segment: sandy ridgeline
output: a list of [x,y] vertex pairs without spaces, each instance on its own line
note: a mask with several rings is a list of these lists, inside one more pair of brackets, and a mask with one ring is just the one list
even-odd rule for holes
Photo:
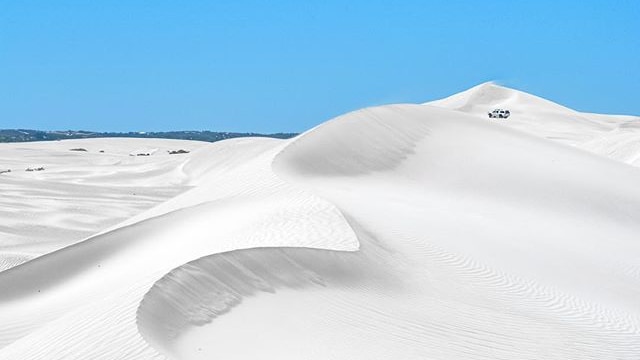
[[[638,359],[640,346],[640,118],[580,113],[530,95],[488,83],[445,99],[420,105],[395,105],[364,109],[338,117],[290,140],[252,138],[229,140],[211,144],[127,139],[2,145],[0,157],[13,172],[0,174],[3,211],[0,224],[1,260],[6,268],[34,256],[49,253],[0,273],[0,359],[468,359]],[[488,119],[487,112],[497,107],[511,110],[509,119]],[[177,147],[192,150],[189,154],[167,155]],[[12,170],[42,165],[43,171]],[[91,150],[80,154],[68,150],[77,146]],[[150,150],[156,151],[150,156],[128,156]]]

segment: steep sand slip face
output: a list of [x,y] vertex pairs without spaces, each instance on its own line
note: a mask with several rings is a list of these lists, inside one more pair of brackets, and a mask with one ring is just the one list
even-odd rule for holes
[[637,169],[446,110],[422,106],[404,105],[361,110],[332,121],[298,137],[277,156],[273,166],[279,176],[328,199],[342,210],[360,240],[360,251],[348,253],[301,249],[250,249],[205,257],[178,268],[166,275],[146,294],[138,312],[138,325],[144,338],[168,356],[187,359],[274,357],[280,358],[447,359],[541,359],[634,359],[640,351],[640,282],[638,277],[640,192],[635,185],[640,179]]
[[[389,250],[380,247],[373,241],[366,241],[357,252],[334,251],[302,248],[259,248],[240,250],[209,256],[179,267],[157,282],[145,297],[138,311],[138,325],[144,338],[167,355],[177,358],[210,358],[214,356],[241,358],[250,354],[263,353],[270,357],[289,354],[291,349],[302,350],[311,339],[323,340],[311,331],[306,341],[297,336],[289,339],[289,335],[274,342],[277,336],[285,334],[292,329],[278,326],[274,327],[271,306],[275,305],[279,309],[289,308],[289,312],[277,312],[282,319],[295,317],[297,325],[304,326],[310,316],[336,301],[326,299],[323,291],[337,288],[344,292],[366,293],[372,296],[392,296],[403,284],[393,267],[384,267],[391,260],[385,255]],[[254,313],[244,319],[251,324],[250,328],[241,328],[237,323],[221,329],[219,324],[226,321],[227,312],[235,315],[245,313],[247,304],[263,308],[266,312],[254,318]],[[251,337],[252,349],[233,350],[238,339],[233,337],[243,333],[262,334],[258,337]],[[304,297],[308,291],[320,296],[316,299]],[[214,327],[193,328],[212,322]],[[267,303],[272,296],[275,303]],[[281,296],[288,293],[292,299]],[[220,341],[211,341],[221,335]],[[310,312],[301,310],[309,306]]]
[[[180,171],[181,165],[189,160],[189,155],[168,155],[167,150],[184,149],[196,150],[207,143],[158,139],[91,139],[47,142],[0,144],[0,168],[12,170],[0,175],[0,186],[2,193],[0,200],[0,271],[14,266],[29,259],[77,242],[95,233],[156,205],[186,190],[188,177]],[[154,156],[129,156],[130,152],[139,147],[159,149]]]

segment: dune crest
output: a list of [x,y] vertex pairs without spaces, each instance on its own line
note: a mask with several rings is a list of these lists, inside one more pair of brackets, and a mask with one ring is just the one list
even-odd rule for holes
[[607,115],[578,112],[548,100],[520,91],[508,88],[489,82],[477,86],[446,98],[425,103],[425,104],[463,112],[481,118],[487,119],[487,112],[497,108],[509,109],[513,115],[507,120],[495,120],[496,123],[551,140],[575,147],[636,166],[640,166],[640,139],[637,131],[640,121],[640,117],[621,115]]

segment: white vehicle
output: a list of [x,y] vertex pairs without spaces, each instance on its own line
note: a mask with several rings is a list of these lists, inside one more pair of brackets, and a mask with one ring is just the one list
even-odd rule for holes
[[510,112],[509,110],[499,109],[494,109],[494,110],[488,113],[489,118],[507,118],[510,116]]

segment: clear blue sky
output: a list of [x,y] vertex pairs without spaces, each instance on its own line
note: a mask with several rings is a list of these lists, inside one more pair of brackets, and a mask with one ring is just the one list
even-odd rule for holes
[[90,1],[0,0],[0,128],[77,129],[124,131],[198,129],[265,132],[302,131],[339,114],[366,106],[397,102],[421,102],[449,95],[490,80],[542,96],[579,110],[640,115],[640,1],[315,1]]

